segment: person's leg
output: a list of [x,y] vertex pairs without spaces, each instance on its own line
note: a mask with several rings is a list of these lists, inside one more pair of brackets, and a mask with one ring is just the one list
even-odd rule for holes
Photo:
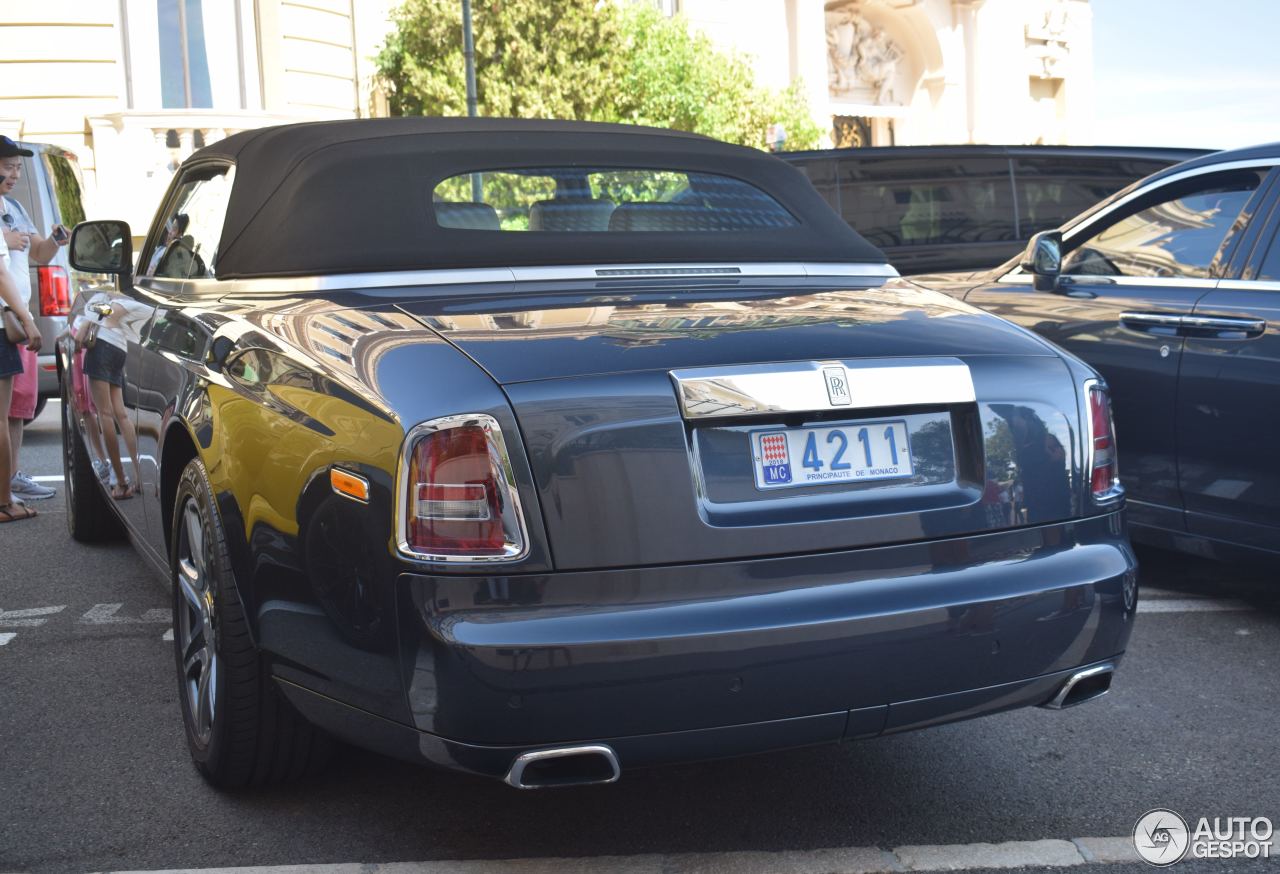
[[121,461],[118,438],[115,428],[111,397],[111,384],[105,380],[89,377],[90,388],[98,414],[100,428],[110,462],[116,476],[117,488],[122,491],[126,478]]
[[[10,440],[10,428],[0,429],[0,505],[7,505],[11,503],[12,499],[10,488],[10,481],[13,473]],[[11,399],[12,387],[12,376],[0,378],[0,409],[7,410]]]
[[23,440],[24,424],[34,418],[38,400],[38,360],[36,354],[22,347],[19,351],[24,372],[13,376],[10,402],[7,408],[11,463],[11,491],[24,501],[36,501],[51,498],[57,493],[54,489],[38,483],[22,470],[20,456]]
[[135,489],[140,483],[140,462],[138,454],[136,432],[133,423],[123,402],[122,387],[112,384],[110,388],[110,394],[112,409],[116,426],[124,438],[125,444],[133,463],[134,473],[132,482]]
[[[10,481],[12,474],[9,428],[0,428],[0,523],[18,520],[36,515],[36,512],[15,501],[10,488]],[[0,409],[7,410],[11,399],[12,391],[12,376],[0,378]]]
[[10,415],[8,419],[9,450],[11,475],[20,469],[19,461],[24,425],[24,420]]

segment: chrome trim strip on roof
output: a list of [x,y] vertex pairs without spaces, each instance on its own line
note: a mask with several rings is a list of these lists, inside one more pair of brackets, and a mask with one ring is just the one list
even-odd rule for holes
[[838,277],[863,277],[880,280],[897,277],[897,270],[885,263],[833,263],[780,262],[776,263],[684,263],[670,264],[650,263],[498,268],[472,268],[332,274],[317,276],[228,280],[172,280],[140,276],[141,283],[172,293],[231,295],[284,294],[337,290],[515,282],[652,278],[677,278]]
[[929,358],[869,359],[694,368],[671,371],[684,419],[693,420],[793,413],[975,402],[976,395],[969,367],[961,360],[948,357]]

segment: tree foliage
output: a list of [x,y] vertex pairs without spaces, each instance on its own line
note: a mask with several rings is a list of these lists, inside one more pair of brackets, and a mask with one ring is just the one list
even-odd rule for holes
[[[816,147],[820,134],[797,82],[783,92],[757,86],[747,57],[718,50],[704,34],[690,31],[682,17],[668,18],[646,3],[621,7],[610,0],[477,0],[473,8],[478,103],[482,115],[632,122],[701,133],[730,142],[764,147],[768,124],[782,122],[787,130],[787,149]],[[462,115],[466,112],[460,0],[407,0],[394,14],[395,27],[376,59],[393,115]]]

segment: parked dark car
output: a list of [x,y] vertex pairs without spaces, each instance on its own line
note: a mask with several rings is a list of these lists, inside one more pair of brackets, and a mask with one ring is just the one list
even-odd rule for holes
[[827,201],[861,236],[880,248],[900,271],[907,274],[989,269],[1020,253],[1034,232],[1055,228],[1076,214],[1139,179],[1171,165],[1207,153],[1193,149],[1108,147],[961,145],[863,148],[781,153],[781,157],[798,167]]
[[[85,219],[80,171],[76,155],[51,144],[23,142],[19,146],[33,152],[33,156],[22,158],[22,171],[15,189],[8,195],[18,201],[42,235],[48,235],[51,227],[59,223],[69,228]],[[59,377],[51,340],[65,329],[67,315],[81,279],[70,272],[67,251],[63,247],[48,265],[30,263],[32,297],[28,306],[46,343],[38,358],[39,370],[37,416],[43,409],[48,399],[59,396]]]
[[1280,560],[1280,464],[1273,449],[1280,401],[1280,190],[1280,144],[1212,154],[1165,170],[1109,198],[1042,240],[1051,252],[1035,269],[1030,254],[977,277],[922,277],[930,285],[1034,330],[1096,367],[1111,385],[1123,450],[1121,459],[1135,539],[1215,558]]
[[93,473],[72,397],[64,423],[69,525],[77,539],[100,535],[99,519],[120,520],[139,550],[173,584],[176,673],[190,751],[203,775],[221,787],[293,777],[315,766],[324,733],[392,755],[496,777],[520,787],[615,781],[623,768],[875,736],[1029,705],[1070,706],[1104,693],[1129,636],[1136,600],[1134,559],[1126,539],[1105,388],[1095,372],[1027,331],[938,293],[884,285],[896,272],[825,205],[795,169],[764,154],[691,135],[623,126],[488,119],[394,119],[287,126],[235,135],[196,153],[180,169],[139,254],[142,276],[129,276],[131,230],[121,221],[78,226],[71,247],[78,266],[120,272],[119,308],[151,308],[127,346],[124,399],[138,430],[139,497],[112,502]]

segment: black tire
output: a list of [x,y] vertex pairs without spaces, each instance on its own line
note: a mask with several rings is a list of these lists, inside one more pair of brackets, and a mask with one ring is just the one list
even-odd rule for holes
[[66,514],[68,530],[74,540],[87,543],[117,540],[123,536],[123,529],[118,517],[103,493],[103,488],[93,471],[91,459],[72,419],[76,415],[64,386],[61,406],[64,479],[66,494]]
[[[180,702],[189,750],[196,768],[209,783],[221,789],[241,789],[295,780],[320,771],[333,753],[333,741],[298,715],[273,683],[265,661],[252,642],[231,566],[225,535],[203,463],[197,457],[188,464],[179,481],[174,502],[170,558],[173,605],[175,658]],[[212,604],[212,609],[198,616],[197,604]]]

